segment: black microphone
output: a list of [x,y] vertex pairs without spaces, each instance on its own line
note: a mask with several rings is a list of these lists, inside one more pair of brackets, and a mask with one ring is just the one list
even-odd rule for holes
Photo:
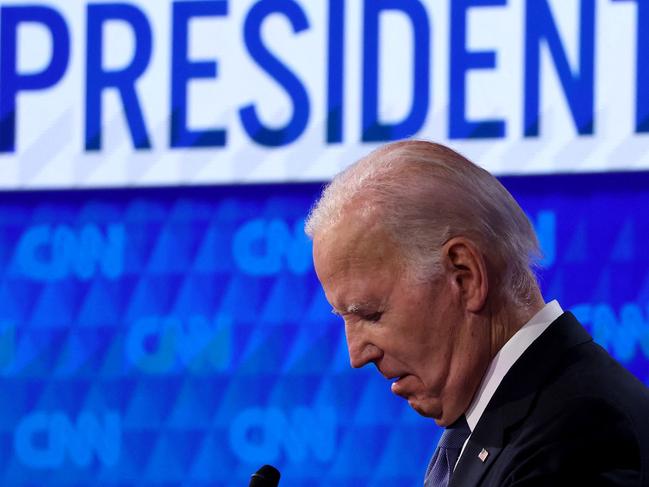
[[264,465],[256,472],[252,475],[250,480],[249,487],[277,487],[279,483],[280,476],[280,472],[274,467],[270,465]]

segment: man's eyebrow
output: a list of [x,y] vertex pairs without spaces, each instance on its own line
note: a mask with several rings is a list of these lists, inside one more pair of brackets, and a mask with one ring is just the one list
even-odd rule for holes
[[335,308],[332,308],[331,311],[334,315],[342,317],[347,314],[359,314],[364,312],[372,306],[368,303],[352,303],[346,307],[343,311],[339,311]]
[[360,312],[363,307],[363,305],[355,303],[351,303],[347,308],[347,313],[354,314],[356,314]]

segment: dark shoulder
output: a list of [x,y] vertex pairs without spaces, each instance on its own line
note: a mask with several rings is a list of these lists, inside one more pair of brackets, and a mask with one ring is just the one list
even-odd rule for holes
[[508,459],[507,466],[501,473],[502,480],[499,485],[642,485],[642,462],[640,445],[627,415],[600,397],[574,396],[559,404],[553,401],[552,406],[540,405],[519,428],[510,432],[509,442],[503,453]]
[[526,420],[508,432],[507,448],[510,468],[502,485],[644,485],[649,482],[649,390],[600,347],[591,341],[574,347],[560,359],[549,373],[533,402]]
[[649,389],[602,348],[591,341],[576,346],[565,353],[549,373],[540,390],[536,401],[538,409],[558,407],[564,410],[567,403],[576,404],[581,408],[591,409],[587,404],[592,404],[592,414],[609,414],[626,418],[632,428],[649,433]]

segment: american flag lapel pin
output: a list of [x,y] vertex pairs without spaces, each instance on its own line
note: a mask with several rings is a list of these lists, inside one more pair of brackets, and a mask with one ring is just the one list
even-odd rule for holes
[[487,450],[483,448],[478,455],[478,458],[483,462],[485,462],[489,454]]

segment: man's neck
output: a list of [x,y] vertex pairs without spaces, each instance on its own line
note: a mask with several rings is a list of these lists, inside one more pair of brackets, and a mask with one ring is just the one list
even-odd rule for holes
[[500,306],[492,308],[491,337],[491,346],[490,353],[492,359],[509,339],[517,332],[538,312],[542,309],[545,304],[540,292],[537,287],[533,293],[529,305],[522,306],[502,301]]

